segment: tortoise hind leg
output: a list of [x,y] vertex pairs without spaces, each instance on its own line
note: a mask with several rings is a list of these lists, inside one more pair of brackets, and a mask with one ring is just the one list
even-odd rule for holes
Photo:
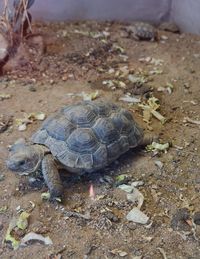
[[63,187],[58,170],[55,162],[52,155],[50,154],[46,154],[48,155],[45,155],[42,161],[42,172],[45,182],[47,185],[50,192],[51,198],[52,199],[56,198],[57,197],[62,197],[63,193],[64,192]]

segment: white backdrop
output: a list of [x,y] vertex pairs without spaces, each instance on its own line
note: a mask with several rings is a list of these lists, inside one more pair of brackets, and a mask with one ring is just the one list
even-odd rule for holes
[[168,0],[35,0],[35,4],[32,6],[32,10],[37,17],[41,18],[45,17],[47,19],[61,19],[59,20],[68,19],[99,19],[103,20],[107,19],[116,20],[131,20],[136,19],[140,20],[143,19],[158,22],[166,16],[169,9],[170,5]]
[[[35,19],[52,20],[72,20],[89,19],[112,20],[143,20],[158,23],[165,20],[172,19],[180,26],[183,31],[188,31],[200,34],[200,0],[35,0],[35,4],[31,8],[31,12]],[[2,6],[4,0],[0,0],[0,9]]]
[[171,13],[171,19],[173,19],[184,31],[191,32],[195,33],[200,34],[200,0],[173,0],[172,4]]

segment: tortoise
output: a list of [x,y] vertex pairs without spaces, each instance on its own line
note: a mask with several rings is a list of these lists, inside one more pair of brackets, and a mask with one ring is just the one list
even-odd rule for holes
[[63,195],[63,188],[58,169],[62,167],[70,172],[80,174],[87,172],[91,173],[100,169],[104,168],[130,149],[140,145],[145,144],[150,141],[149,138],[145,138],[143,131],[134,120],[131,112],[112,103],[92,101],[86,101],[65,106],[44,121],[41,126],[27,143],[24,139],[20,139],[13,144],[10,149],[10,153],[7,162],[7,167],[11,170],[20,174],[30,174],[41,170],[43,177],[48,188],[52,199]]
[[142,22],[136,22],[126,27],[126,30],[129,36],[130,37],[134,38],[136,40],[156,41],[158,37],[156,28],[150,24]]

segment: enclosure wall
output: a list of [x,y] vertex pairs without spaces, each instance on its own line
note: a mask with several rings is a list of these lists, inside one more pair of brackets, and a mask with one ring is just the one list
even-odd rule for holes
[[[125,21],[136,20],[141,20],[150,21],[156,23],[170,19],[176,22],[180,27],[184,31],[200,33],[200,0],[75,0],[47,0],[43,1],[39,0],[35,0],[35,4],[32,6],[31,11],[35,19],[52,20],[73,20],[88,19],[111,20],[121,20]],[[2,10],[3,2],[5,1],[0,1],[0,7]]]

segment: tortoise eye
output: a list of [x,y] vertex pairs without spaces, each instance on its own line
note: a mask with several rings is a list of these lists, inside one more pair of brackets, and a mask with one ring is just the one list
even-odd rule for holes
[[19,167],[20,166],[23,166],[25,164],[25,160],[22,160],[18,162]]

